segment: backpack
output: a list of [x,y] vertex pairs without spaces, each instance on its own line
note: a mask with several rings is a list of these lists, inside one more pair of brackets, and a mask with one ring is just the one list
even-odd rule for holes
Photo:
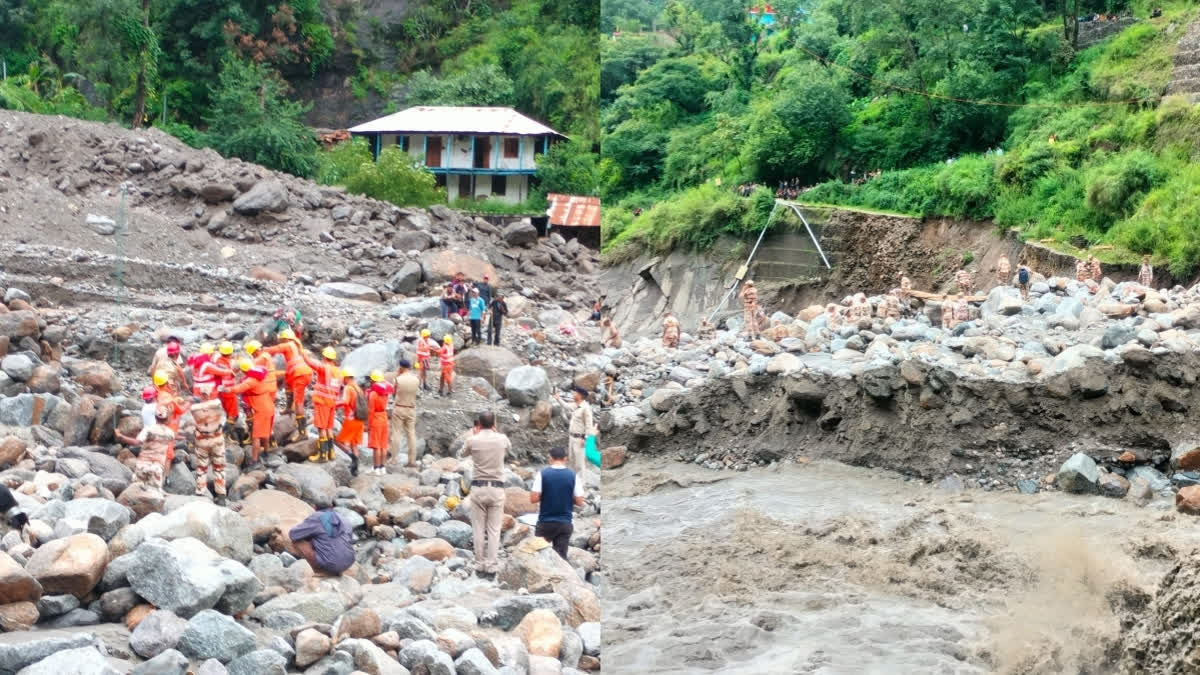
[[368,416],[368,402],[365,393],[356,388],[355,417],[359,420],[366,420]]
[[1026,267],[1021,267],[1018,273],[1018,277],[1019,283],[1023,285],[1029,283],[1029,271]]

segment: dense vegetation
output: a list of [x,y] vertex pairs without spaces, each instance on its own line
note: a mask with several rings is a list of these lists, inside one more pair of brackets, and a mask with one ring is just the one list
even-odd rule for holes
[[[730,188],[744,182],[820,184],[801,199],[924,215],[993,220],[1001,227],[1019,227],[1026,236],[1112,244],[1101,257],[1122,257],[1150,251],[1179,277],[1200,269],[1200,236],[1190,197],[1200,192],[1200,170],[1192,164],[1200,148],[1200,115],[1182,98],[1160,98],[1170,77],[1175,46],[1195,12],[1188,2],[1163,3],[1163,17],[1148,18],[1156,3],[1116,0],[1043,3],[1039,0],[824,0],[776,7],[776,30],[765,32],[743,11],[716,0],[673,0],[651,13],[643,2],[606,2],[600,25],[622,33],[602,46],[601,86],[605,239],[609,247],[635,241],[653,246],[706,245],[716,233],[744,228],[742,216],[723,217],[736,201]],[[1074,46],[1074,19],[1060,16],[1064,3],[1079,12],[1130,12],[1143,20],[1106,42],[1082,51]],[[851,180],[877,169],[881,175],[860,185]],[[633,219],[635,206],[647,209]]]
[[[570,135],[572,140],[550,155],[543,190],[595,191],[597,184],[586,169],[597,164],[598,142],[599,61],[596,44],[599,4],[547,0],[435,0],[375,3],[403,11],[390,23],[365,14],[364,3],[341,0],[0,0],[0,55],[9,76],[0,86],[0,107],[113,121],[133,126],[159,125],[187,142],[310,178],[335,159],[320,156],[313,132],[303,122],[308,107],[292,100],[297,87],[326,72],[348,73],[355,95],[379,94],[389,111],[417,104],[510,105]],[[424,178],[405,187],[396,194],[423,195]]]

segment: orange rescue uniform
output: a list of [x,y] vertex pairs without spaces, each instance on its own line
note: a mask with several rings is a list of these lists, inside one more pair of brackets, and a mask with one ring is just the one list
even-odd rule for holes
[[275,412],[274,392],[271,391],[270,380],[266,378],[260,381],[251,377],[247,377],[239,384],[235,386],[229,391],[235,395],[244,393],[243,400],[247,401],[252,412],[253,421],[251,432],[251,438],[265,440],[270,438],[272,432]]
[[372,386],[368,396],[368,447],[374,450],[386,450],[389,443],[389,435],[387,406],[388,394],[379,392],[378,387]]
[[[235,385],[235,374],[233,370],[233,362],[231,356],[222,355],[216,358],[216,364],[220,369],[220,377],[219,386],[229,389]],[[236,394],[227,391],[217,394],[229,422],[233,422],[238,418],[239,414]]]
[[344,415],[342,426],[335,440],[340,443],[352,446],[359,446],[362,442],[364,426],[365,421],[355,418],[358,396],[362,395],[361,390],[356,386],[344,386],[342,395],[337,407],[343,409]]
[[455,359],[454,349],[452,344],[446,344],[440,349],[441,382],[446,384],[448,387],[452,385],[454,377]]
[[320,431],[331,431],[334,425],[334,413],[340,392],[341,372],[334,362],[318,362],[305,355],[308,365],[315,370],[315,382],[313,390],[313,424]]
[[296,411],[303,411],[306,391],[313,378],[313,370],[305,359],[301,347],[297,342],[290,340],[285,340],[276,345],[264,348],[266,352],[273,356],[278,354],[283,356],[286,362],[285,379],[285,385],[292,395]]

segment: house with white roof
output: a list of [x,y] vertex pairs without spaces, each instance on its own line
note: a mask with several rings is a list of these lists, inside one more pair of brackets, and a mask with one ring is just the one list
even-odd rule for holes
[[397,146],[435,175],[438,185],[446,188],[450,200],[487,198],[516,204],[528,199],[533,177],[536,171],[538,158],[547,152],[550,145],[566,136],[509,108],[480,107],[417,106],[348,129],[351,135],[365,137],[376,159],[384,147]]

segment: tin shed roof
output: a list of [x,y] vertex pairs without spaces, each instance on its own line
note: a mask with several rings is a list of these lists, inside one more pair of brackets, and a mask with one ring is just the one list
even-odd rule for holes
[[576,196],[557,194],[546,195],[551,204],[548,212],[550,225],[572,227],[599,227],[601,223],[601,203],[599,197]]
[[511,108],[488,107],[417,106],[349,128],[351,134],[400,133],[489,134],[535,136],[545,135],[566,136],[519,113]]

